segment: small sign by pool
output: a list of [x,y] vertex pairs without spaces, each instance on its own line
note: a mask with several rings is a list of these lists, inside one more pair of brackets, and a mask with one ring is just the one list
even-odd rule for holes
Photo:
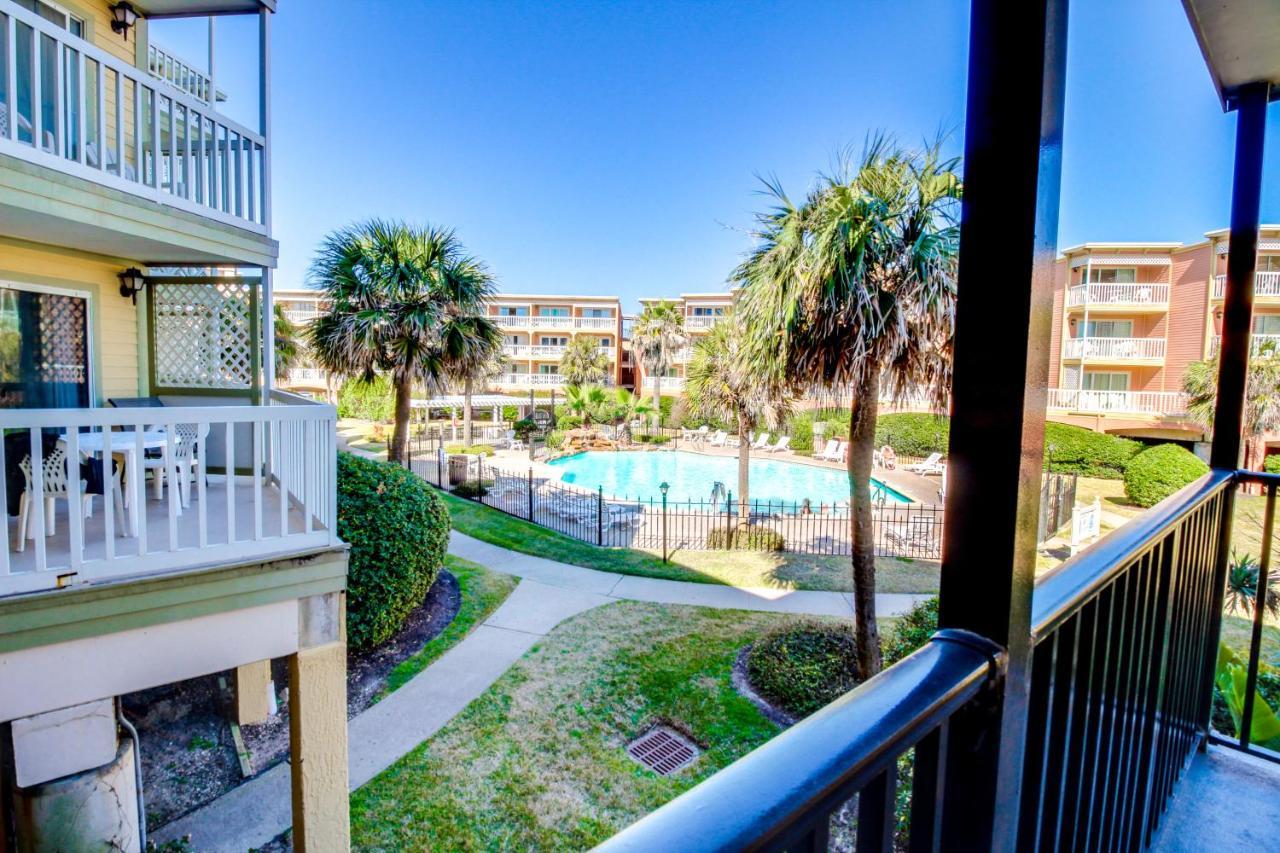
[[[716,482],[731,490],[736,489],[738,460],[734,457],[709,456],[682,451],[632,452],[587,451],[551,460],[548,464],[558,469],[564,482],[591,489],[601,487],[607,496],[647,498],[658,495],[658,485],[664,481],[670,484],[669,501],[677,502],[709,500]],[[806,498],[814,505],[844,503],[849,500],[848,479],[843,471],[771,458],[753,458],[750,462],[750,497],[753,502],[802,503]],[[911,499],[873,478],[872,487],[890,503],[911,504]]]

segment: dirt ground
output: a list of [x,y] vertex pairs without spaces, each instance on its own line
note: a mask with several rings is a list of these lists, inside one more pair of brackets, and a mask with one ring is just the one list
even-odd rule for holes
[[[122,696],[125,715],[139,729],[148,827],[157,828],[217,798],[244,781],[231,731],[233,672],[228,671]],[[444,630],[458,612],[460,601],[458,582],[449,572],[443,570],[421,605],[408,618],[402,630],[388,642],[372,650],[348,654],[348,717],[353,716],[373,704],[392,670]],[[287,661],[275,660],[271,668],[280,712],[261,724],[241,727],[254,776],[288,758],[289,733]]]

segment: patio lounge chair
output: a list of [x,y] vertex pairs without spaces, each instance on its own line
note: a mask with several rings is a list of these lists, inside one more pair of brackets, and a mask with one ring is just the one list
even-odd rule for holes
[[887,470],[896,470],[896,453],[891,446],[885,445],[879,451],[880,455],[881,465]]
[[763,450],[769,447],[770,434],[767,432],[761,432],[756,439],[751,445],[751,450]]
[[790,436],[783,436],[777,440],[776,444],[762,448],[765,452],[774,453],[787,451],[789,448]]
[[849,442],[845,441],[839,442],[835,459],[833,461],[840,463],[844,463],[846,461],[849,449]]
[[916,464],[904,466],[904,470],[921,475],[941,475],[946,467],[942,462],[942,454],[934,452],[922,462]]
[[720,430],[713,435],[708,444],[713,447],[725,447],[727,442],[728,436],[726,432],[722,430]]
[[815,458],[824,461],[838,461],[835,457],[838,450],[839,444],[839,440],[828,440],[822,450],[815,454]]
[[939,551],[937,532],[938,525],[931,518],[924,517],[909,520],[903,524],[886,526],[885,537],[890,543],[907,552],[907,556],[936,556]]

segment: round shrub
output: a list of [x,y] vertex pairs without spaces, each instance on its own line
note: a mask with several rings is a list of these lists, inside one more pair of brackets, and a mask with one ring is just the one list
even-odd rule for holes
[[337,463],[337,534],[350,545],[348,577],[347,612],[348,644],[355,649],[370,648],[392,637],[401,626],[405,618],[421,603],[439,573],[448,543],[450,518],[443,501],[418,477],[398,466],[340,452]]
[[1209,471],[1208,465],[1189,451],[1177,444],[1167,443],[1151,447],[1135,455],[1129,463],[1124,474],[1125,493],[1130,502],[1143,507],[1150,507],[1197,479]]
[[851,624],[806,621],[768,632],[752,645],[747,660],[747,674],[753,688],[770,702],[796,717],[804,717],[820,709],[856,686],[856,642]]
[[579,428],[583,426],[584,420],[582,416],[574,414],[563,414],[558,417],[556,421],[556,429],[560,431],[566,431]]
[[782,551],[785,547],[785,538],[781,533],[773,529],[757,525],[749,525],[745,530],[735,526],[726,526],[714,527],[707,532],[706,547],[710,549],[739,550]]
[[1107,479],[1121,479],[1130,460],[1143,449],[1143,445],[1136,441],[1065,424],[1047,423],[1045,430],[1045,458],[1047,467],[1052,472]]
[[494,485],[493,479],[487,479],[482,481],[470,480],[458,484],[453,488],[452,493],[456,496],[471,499],[483,497],[488,494],[489,489]]
[[949,431],[949,418],[928,413],[892,413],[878,417],[875,435],[875,447],[890,445],[899,455],[925,457],[934,452],[946,453],[948,449]]
[[545,443],[546,447],[552,450],[557,450],[563,447],[566,437],[566,432],[558,429],[548,433],[545,439]]

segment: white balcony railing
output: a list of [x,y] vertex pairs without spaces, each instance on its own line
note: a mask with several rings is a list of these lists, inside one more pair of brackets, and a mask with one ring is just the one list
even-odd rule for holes
[[[176,571],[239,560],[272,558],[336,544],[336,410],[278,390],[268,406],[244,406],[9,410],[5,415],[6,434],[0,453],[0,504],[25,504],[28,519],[8,519],[5,544],[0,549],[0,596],[161,571]],[[28,477],[24,496],[5,494],[6,482],[25,467],[45,475]],[[152,488],[159,477],[164,489]]]
[[530,327],[530,317],[526,315],[490,315],[490,319],[496,322],[499,327],[509,329],[526,329]]
[[[1260,271],[1255,273],[1255,279],[1254,294],[1255,298],[1273,298],[1280,297],[1280,271]],[[1218,275],[1214,277],[1213,298],[1220,299],[1225,298],[1226,275]]]
[[147,69],[150,74],[161,79],[206,103],[212,102],[215,96],[211,79],[206,73],[197,69],[171,51],[152,42],[147,49]]
[[529,318],[531,328],[537,329],[541,328],[568,329],[574,328],[574,317],[563,315],[544,316],[540,315]]
[[615,328],[617,322],[616,318],[608,317],[580,317],[575,319],[574,327],[578,329],[591,330],[611,330]]
[[1069,359],[1128,360],[1156,360],[1163,359],[1165,355],[1166,342],[1164,338],[1121,338],[1094,337],[1090,338],[1069,338],[1066,342],[1064,357]]
[[287,380],[290,384],[323,384],[327,382],[328,374],[325,370],[318,368],[293,368],[288,371]]
[[[1275,355],[1280,355],[1280,335],[1268,334],[1252,334],[1251,339],[1251,355],[1257,356],[1262,352],[1267,351]],[[1212,337],[1210,348],[1210,356],[1218,355],[1221,345],[1221,337],[1217,335]]]
[[1133,306],[1137,307],[1154,306],[1167,306],[1169,299],[1169,284],[1109,284],[1093,283],[1093,284],[1073,286],[1067,290],[1067,307],[1078,307],[1086,305],[1111,306]]
[[684,318],[684,323],[687,328],[693,330],[709,329],[722,319],[724,319],[724,315],[697,315],[699,316],[689,315]]
[[1187,398],[1185,394],[1177,392],[1103,391],[1070,389],[1049,389],[1048,408],[1088,413],[1179,415],[1186,412]]
[[564,377],[558,374],[524,373],[506,373],[498,376],[493,380],[494,384],[501,386],[532,387],[560,387],[565,384]]
[[[7,30],[0,42],[0,67],[8,68],[0,111],[0,152],[105,186],[265,234],[268,210],[267,139],[217,112],[211,104],[170,82],[132,65],[7,0],[0,0],[0,26]],[[38,73],[40,62],[16,62],[19,51],[30,57],[53,57],[54,75]]]
[[305,324],[310,322],[325,313],[317,307],[313,308],[283,308],[282,312],[285,318],[291,322],[297,324]]

